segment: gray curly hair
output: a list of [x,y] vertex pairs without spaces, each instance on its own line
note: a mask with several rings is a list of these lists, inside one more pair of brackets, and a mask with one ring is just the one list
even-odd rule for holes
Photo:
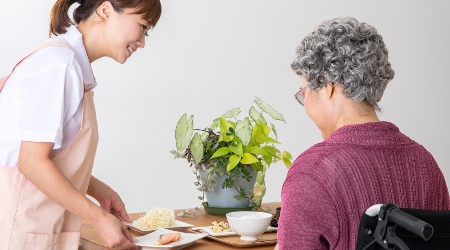
[[342,86],[343,92],[347,97],[357,102],[368,103],[378,111],[380,110],[377,104],[381,99],[388,82],[393,79],[395,73],[388,60],[388,51],[381,36],[377,32],[375,28],[365,23],[361,23],[352,17],[344,17],[325,21],[318,26],[312,33],[305,37],[297,48],[295,58],[291,65],[292,69],[299,75],[305,76],[309,83],[309,87],[314,90],[320,89],[326,84],[330,82],[337,82]]

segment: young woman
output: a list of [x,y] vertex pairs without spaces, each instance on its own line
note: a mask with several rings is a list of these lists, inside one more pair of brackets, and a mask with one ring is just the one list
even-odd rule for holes
[[[123,202],[117,193],[108,186],[91,175],[92,167],[98,140],[97,125],[92,91],[97,85],[90,64],[101,57],[109,57],[122,64],[139,48],[144,48],[146,34],[157,22],[161,14],[160,0],[58,0],[51,11],[50,34],[56,35],[19,62],[9,76],[0,79],[0,190],[0,249],[78,249],[80,234],[81,218],[91,224],[107,246],[122,249],[138,249],[121,220],[129,221]],[[73,26],[68,14],[69,7],[77,1],[79,5],[72,15],[77,26]],[[85,197],[86,193],[95,199],[100,203],[99,207]]]

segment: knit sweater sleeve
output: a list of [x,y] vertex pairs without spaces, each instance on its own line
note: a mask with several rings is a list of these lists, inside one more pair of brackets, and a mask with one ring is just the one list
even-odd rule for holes
[[293,166],[288,174],[284,183],[282,193],[282,207],[278,224],[278,244],[280,250],[289,250],[294,249],[298,250],[305,249],[334,249],[338,241],[339,235],[339,225],[337,212],[333,203],[328,194],[321,184],[311,176],[309,174],[299,171],[300,166]]

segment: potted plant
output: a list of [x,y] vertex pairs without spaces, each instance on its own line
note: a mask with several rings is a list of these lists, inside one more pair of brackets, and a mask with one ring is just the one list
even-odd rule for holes
[[[273,124],[268,125],[267,121],[263,114],[268,114],[272,119],[285,122],[284,117],[274,109],[255,96],[255,102],[261,111],[252,106],[249,111],[248,115],[239,121],[237,117],[240,112],[240,108],[232,109],[213,121],[212,125],[203,129],[194,129],[192,114],[188,119],[186,112],[178,121],[175,132],[176,149],[170,152],[177,158],[185,158],[189,163],[197,179],[194,183],[202,194],[198,198],[202,201],[202,205],[195,208],[191,214],[196,215],[201,206],[208,206],[218,193],[226,193],[232,198],[221,197],[215,200],[224,201],[229,207],[233,200],[241,204],[232,206],[249,207],[249,203],[254,205],[251,209],[256,210],[260,209],[262,200],[265,194],[266,188],[264,179],[267,170],[271,164],[277,161],[282,161],[289,169],[291,165],[292,155],[286,151],[281,152],[274,144],[279,144],[277,140],[277,133]],[[191,213],[186,210],[179,215],[183,216]],[[205,192],[207,203],[205,202]]]

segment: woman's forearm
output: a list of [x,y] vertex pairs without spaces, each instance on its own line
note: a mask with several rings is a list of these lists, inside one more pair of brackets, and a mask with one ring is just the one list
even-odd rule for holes
[[120,197],[117,192],[116,192],[109,186],[93,176],[91,176],[90,182],[88,187],[87,194],[89,195],[98,201],[101,208],[107,212],[115,216],[119,219],[127,222],[131,222],[130,218],[129,218],[125,208],[125,205]]
[[77,190],[48,157],[52,147],[53,143],[37,142],[22,142],[20,150],[18,165],[19,171],[37,187],[42,192],[52,200],[69,211],[77,215],[91,224],[94,224],[105,213],[104,210],[93,203]]
[[100,180],[93,176],[91,176],[87,192],[87,194],[97,200],[97,201],[101,201],[105,190],[111,190],[111,188],[106,184]]

